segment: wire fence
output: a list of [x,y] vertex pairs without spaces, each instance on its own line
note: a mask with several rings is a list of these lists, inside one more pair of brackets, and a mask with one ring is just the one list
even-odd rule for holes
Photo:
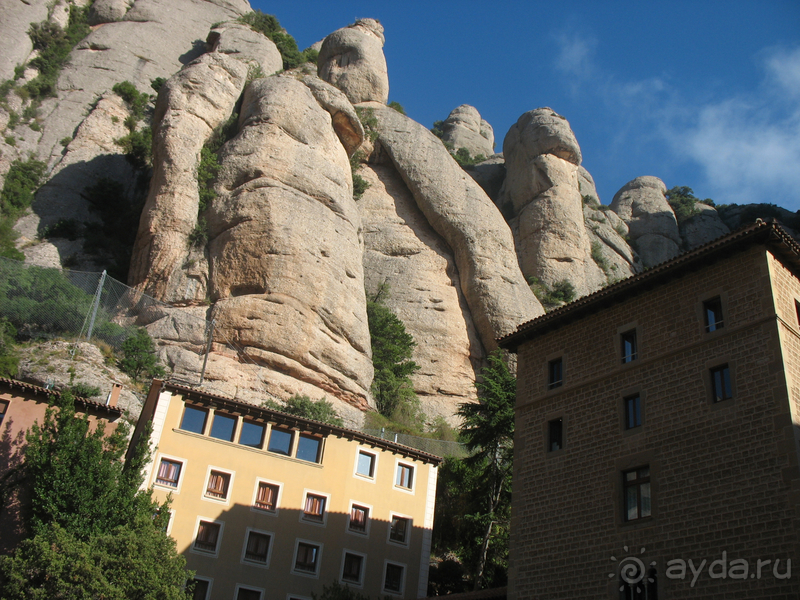
[[[210,392],[231,397],[236,395],[233,391],[248,387],[255,390],[246,401],[259,401],[275,397],[268,392],[262,377],[263,370],[250,359],[246,350],[228,339],[207,317],[208,306],[176,307],[157,300],[107,275],[105,271],[101,273],[42,267],[0,257],[0,320],[4,319],[13,325],[19,341],[42,340],[58,338],[85,340],[121,353],[124,342],[141,328],[145,327],[172,367],[171,379]],[[381,430],[372,430],[364,432],[439,456],[467,456],[461,444]],[[209,358],[217,364],[218,373],[230,373],[229,364],[234,363],[240,380],[232,384],[219,377],[211,380],[205,377]]]

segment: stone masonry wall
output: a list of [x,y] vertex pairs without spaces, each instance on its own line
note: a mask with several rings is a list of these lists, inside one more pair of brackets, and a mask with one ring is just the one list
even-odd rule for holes
[[[800,578],[776,579],[771,568],[779,558],[778,575],[786,574],[786,559],[799,559],[795,491],[798,461],[792,445],[786,443],[786,423],[791,421],[770,287],[767,251],[758,244],[684,276],[546,334],[520,347],[509,598],[619,598],[618,570],[625,558],[637,557],[646,565],[656,561],[659,598],[797,598]],[[653,500],[651,517],[631,522],[623,521],[622,470],[649,465]],[[728,363],[733,378],[733,399],[714,404],[711,400],[709,368]],[[704,331],[702,301],[720,295],[725,327],[711,334]],[[643,427],[625,431],[623,397],[639,392],[643,401]],[[620,364],[619,333],[636,327],[640,357],[628,364]],[[565,435],[563,450],[546,453],[547,422],[562,417]],[[548,359],[564,356],[564,386],[545,392]],[[687,566],[685,580],[667,577],[668,562],[691,559],[696,566],[707,560],[696,580]],[[745,580],[727,577],[731,560],[745,559],[750,567]],[[711,578],[708,566],[726,555],[725,577]],[[757,560],[772,560],[756,576]]]

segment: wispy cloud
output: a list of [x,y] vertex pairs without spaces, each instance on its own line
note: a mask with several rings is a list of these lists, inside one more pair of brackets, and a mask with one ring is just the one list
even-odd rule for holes
[[573,32],[561,32],[553,36],[557,49],[555,65],[556,69],[566,76],[572,93],[575,94],[583,84],[592,79],[595,71],[593,57],[597,43],[596,38],[586,36]]
[[684,152],[701,166],[707,179],[707,185],[721,201],[741,203],[769,202],[793,209],[800,208],[800,84],[800,47],[792,49],[771,49],[762,53],[764,74],[763,82],[754,91],[696,107],[696,116],[687,122],[664,128],[665,135],[675,152]]

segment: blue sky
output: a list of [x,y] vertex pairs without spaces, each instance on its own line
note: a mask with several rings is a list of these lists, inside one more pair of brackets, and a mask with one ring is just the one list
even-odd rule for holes
[[429,127],[462,103],[474,105],[494,129],[498,152],[509,127],[526,111],[547,105],[568,119],[582,148],[583,164],[595,178],[602,203],[609,204],[617,190],[636,176],[656,175],[669,186],[691,186],[697,196],[721,203],[771,202],[792,210],[800,210],[800,4],[799,0],[627,2],[610,0],[547,2],[407,1],[310,1],[274,2],[250,0],[253,7],[276,16],[302,49],[360,17],[377,18],[384,24],[391,99],[401,103],[410,117]]

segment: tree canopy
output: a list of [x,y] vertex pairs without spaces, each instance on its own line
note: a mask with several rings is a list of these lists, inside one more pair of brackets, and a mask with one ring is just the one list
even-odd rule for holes
[[332,403],[324,398],[315,401],[304,395],[295,395],[288,399],[284,406],[275,401],[270,399],[266,400],[262,405],[267,408],[284,412],[290,414],[327,423],[336,426],[343,426],[343,421],[335,409]]
[[121,460],[127,445],[128,427],[123,421],[107,436],[102,420],[93,428],[87,416],[76,417],[73,396],[67,391],[47,410],[43,424],[35,423],[28,432],[22,472],[30,497],[24,520],[28,536],[10,556],[0,557],[0,585],[3,600],[58,598],[103,598],[109,600],[165,598],[169,600],[187,597],[183,586],[190,575],[185,570],[185,559],[177,553],[174,541],[165,534],[168,517],[168,502],[161,506],[153,500],[150,491],[139,490],[143,477],[143,467],[149,459],[149,449],[143,441],[126,464]]

